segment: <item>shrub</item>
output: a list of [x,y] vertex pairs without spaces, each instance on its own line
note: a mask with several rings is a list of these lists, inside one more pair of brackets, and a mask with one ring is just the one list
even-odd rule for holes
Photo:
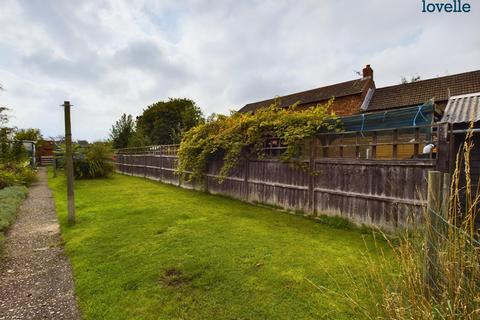
[[0,164],[0,189],[11,186],[18,185],[22,185],[27,186],[31,184],[35,180],[36,176],[36,171],[30,167],[28,161],[17,163],[19,162],[9,162]]
[[108,177],[114,172],[114,166],[112,160],[113,153],[109,144],[101,142],[95,142],[86,147],[83,155],[77,155],[74,161],[74,174],[76,179],[91,179]]

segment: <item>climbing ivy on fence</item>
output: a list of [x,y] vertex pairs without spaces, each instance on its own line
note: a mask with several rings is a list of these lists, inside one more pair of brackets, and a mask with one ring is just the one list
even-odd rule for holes
[[227,176],[234,167],[245,158],[255,155],[260,158],[264,157],[264,143],[266,138],[271,137],[280,138],[287,147],[279,159],[284,162],[292,162],[299,152],[305,140],[319,132],[332,131],[338,131],[340,126],[340,120],[329,110],[333,99],[325,104],[321,104],[304,109],[298,108],[298,103],[286,108],[280,107],[278,99],[268,107],[259,110],[253,114],[235,112],[228,116],[222,115],[215,115],[203,124],[198,125],[184,134],[179,150],[179,161],[178,172],[188,180],[195,178],[203,178],[207,168],[207,161],[217,158],[222,157],[224,161],[223,166],[220,171],[220,180]]

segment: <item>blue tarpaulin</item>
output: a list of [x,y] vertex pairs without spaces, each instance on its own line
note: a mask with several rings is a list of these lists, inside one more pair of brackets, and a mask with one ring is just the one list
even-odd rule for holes
[[417,106],[390,110],[378,112],[366,113],[358,115],[342,117],[340,118],[344,127],[344,131],[348,132],[355,131],[367,131],[383,129],[391,129],[409,127],[422,126],[432,124],[434,111],[434,105],[430,103]]

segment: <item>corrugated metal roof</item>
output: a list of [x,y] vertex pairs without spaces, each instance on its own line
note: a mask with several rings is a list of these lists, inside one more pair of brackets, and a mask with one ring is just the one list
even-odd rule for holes
[[441,122],[456,123],[467,123],[473,120],[475,122],[480,121],[480,92],[476,93],[451,97],[448,101],[445,111],[441,120]]

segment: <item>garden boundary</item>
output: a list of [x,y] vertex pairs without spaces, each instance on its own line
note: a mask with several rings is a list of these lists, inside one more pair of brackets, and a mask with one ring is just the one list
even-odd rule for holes
[[[390,160],[361,158],[359,152],[356,158],[318,158],[317,149],[326,147],[313,144],[308,157],[300,160],[295,164],[282,162],[278,158],[270,159],[254,159],[244,160],[220,183],[220,170],[223,164],[221,160],[210,161],[204,181],[183,182],[176,169],[178,164],[177,145],[154,146],[118,151],[115,160],[117,171],[124,174],[142,177],[187,188],[205,191],[228,196],[244,201],[270,205],[289,210],[301,212],[311,216],[332,215],[344,217],[358,224],[367,224],[389,229],[405,226],[410,222],[409,218],[422,217],[422,211],[426,205],[428,187],[427,178],[429,170],[438,170],[440,165],[444,167],[442,171],[448,171],[448,165],[450,145],[447,140],[448,135],[437,131],[439,137],[443,136],[445,141],[437,142],[440,147],[435,157],[424,159],[417,158],[405,160],[394,159]],[[416,156],[421,141],[407,143],[413,144]],[[311,174],[300,168],[299,164],[310,169]],[[393,151],[398,148],[395,140],[392,144]]]

